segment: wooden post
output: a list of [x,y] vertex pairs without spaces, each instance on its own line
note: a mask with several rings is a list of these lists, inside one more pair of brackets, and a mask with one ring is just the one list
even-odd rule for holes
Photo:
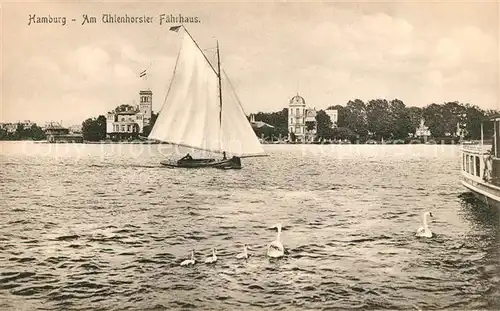
[[484,135],[483,126],[483,122],[481,122],[481,151],[482,153],[484,142]]
[[498,124],[496,123],[500,123],[496,120],[494,120],[494,131],[493,148],[493,153],[496,159],[499,155],[498,149],[499,149],[498,139],[499,141],[498,132]]

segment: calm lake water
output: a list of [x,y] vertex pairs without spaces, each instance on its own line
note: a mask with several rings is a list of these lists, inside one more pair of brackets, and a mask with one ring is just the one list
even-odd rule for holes
[[[459,181],[459,146],[415,145],[329,145],[325,146],[265,145],[270,157],[242,159],[243,169],[238,171],[169,169],[158,165],[172,150],[166,145],[56,145],[13,142],[2,142],[1,147],[0,270],[0,310],[169,310],[183,308],[198,308],[204,310],[305,310],[394,309],[499,310],[500,303],[500,213],[469,199]],[[289,253],[279,260],[269,260],[265,255],[266,244],[275,239],[276,233],[271,227],[279,222],[283,225],[282,241]],[[192,267],[181,267],[179,262],[189,258],[192,248],[200,261],[209,256],[213,246],[218,250],[218,261],[213,267],[200,263]],[[433,211],[430,228],[436,235],[430,239],[414,237],[424,211]],[[245,242],[250,246],[252,257],[246,261],[235,259]]]

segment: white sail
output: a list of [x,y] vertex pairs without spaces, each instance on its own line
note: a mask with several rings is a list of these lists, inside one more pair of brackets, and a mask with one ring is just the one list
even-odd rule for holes
[[214,70],[189,35],[184,34],[181,48],[176,67],[166,99],[162,109],[148,138],[183,146],[191,147],[208,151],[219,152],[221,144],[220,139],[221,135],[220,118],[220,104],[218,90],[218,77]]
[[187,34],[184,34],[183,42],[170,87],[163,107],[148,138],[183,146],[219,153],[226,152],[228,156],[252,156],[265,155],[265,152],[255,134],[241,106],[237,96],[229,80],[225,74],[221,75],[222,103],[221,107],[219,95],[219,77],[191,37]]
[[221,149],[225,151],[230,155],[243,156],[248,156],[265,155],[265,152],[249,122],[227,75],[223,72],[221,79],[223,92],[222,97],[223,101],[222,108],[222,130]]

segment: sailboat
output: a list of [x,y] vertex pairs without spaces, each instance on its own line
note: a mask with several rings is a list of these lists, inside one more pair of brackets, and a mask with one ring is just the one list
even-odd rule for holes
[[170,30],[177,32],[181,29],[184,33],[181,45],[168,91],[162,108],[148,138],[175,145],[223,155],[222,159],[217,160],[213,158],[194,159],[189,155],[177,161],[160,161],[161,164],[170,167],[197,168],[210,167],[225,169],[241,169],[241,157],[267,156],[249,122],[236,93],[225,71],[221,69],[219,46],[217,41],[217,71],[212,65],[184,25],[170,27]]

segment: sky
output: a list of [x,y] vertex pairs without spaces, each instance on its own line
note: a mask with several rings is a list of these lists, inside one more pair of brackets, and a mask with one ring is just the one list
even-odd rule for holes
[[[161,110],[181,41],[181,34],[167,30],[174,24],[160,24],[160,14],[199,18],[200,23],[185,23],[186,27],[210,59],[214,59],[214,48],[219,40],[222,66],[230,77],[246,113],[278,111],[286,107],[291,97],[298,93],[305,98],[307,106],[322,109],[358,98],[365,101],[376,98],[401,99],[406,105],[423,107],[432,103],[455,101],[476,105],[484,109],[500,109],[499,50],[499,22],[500,6],[497,1],[426,2],[422,1],[348,2],[266,2],[258,3],[232,2],[168,2],[119,2],[74,3],[40,2],[6,3],[1,4],[1,99],[0,122],[30,120],[43,124],[48,121],[62,121],[65,126],[79,124],[87,118],[104,114],[121,104],[138,103],[140,88],[150,88],[153,92],[153,111]],[[103,24],[101,18],[105,14],[154,17],[152,24]],[[28,24],[30,13],[37,16],[66,17],[66,24]],[[98,18],[96,24],[81,24],[84,13]],[[147,81],[138,77],[143,69],[148,69]]]

